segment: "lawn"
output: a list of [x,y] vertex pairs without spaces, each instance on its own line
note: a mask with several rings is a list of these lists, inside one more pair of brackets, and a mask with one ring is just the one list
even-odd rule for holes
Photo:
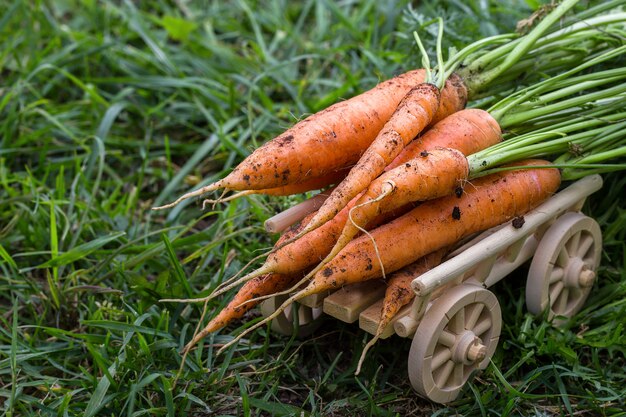
[[[411,32],[438,15],[445,21],[445,45],[460,47],[476,39],[508,31],[540,5],[534,1],[421,2],[412,8],[406,1],[254,0],[212,1],[0,0],[0,399],[2,415],[89,416],[193,415],[220,416],[290,415],[297,416],[516,415],[626,415],[626,276],[624,243],[626,238],[626,180],[621,173],[604,175],[604,189],[590,198],[582,211],[598,220],[603,232],[604,248],[597,282],[583,310],[559,329],[527,313],[524,300],[525,267],[493,288],[503,308],[503,327],[499,347],[489,367],[467,384],[458,400],[444,407],[419,398],[409,384],[406,363],[411,341],[397,338],[380,341],[370,352],[360,375],[353,375],[368,335],[354,326],[327,319],[311,337],[300,339],[275,335],[262,328],[218,357],[216,350],[261,314],[255,309],[244,321],[210,336],[182,362],[180,352],[202,318],[203,304],[161,303],[163,299],[204,296],[278,239],[262,230],[263,221],[306,197],[249,197],[202,211],[197,198],[168,211],[154,212],[149,208],[169,201],[191,188],[221,178],[255,148],[313,112],[372,87],[378,82],[421,64]],[[422,36],[428,49],[434,48],[435,26],[429,26]],[[220,297],[208,303],[209,316],[228,301]]]

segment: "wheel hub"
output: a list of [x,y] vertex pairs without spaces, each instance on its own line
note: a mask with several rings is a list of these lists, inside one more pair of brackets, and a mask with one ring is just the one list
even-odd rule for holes
[[487,347],[481,342],[483,341],[470,330],[467,330],[457,336],[456,341],[452,349],[453,352],[452,357],[453,361],[457,363],[462,363],[466,365],[470,365],[476,362],[482,361],[486,357]]
[[587,288],[593,285],[596,275],[582,259],[578,258],[571,258],[568,263],[565,273],[565,285],[571,288]]

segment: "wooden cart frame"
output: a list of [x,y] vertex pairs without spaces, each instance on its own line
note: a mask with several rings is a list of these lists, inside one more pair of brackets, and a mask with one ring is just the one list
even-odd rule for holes
[[[408,359],[408,372],[412,386],[422,396],[436,402],[446,403],[455,399],[474,371],[486,368],[497,346],[501,327],[501,312],[497,297],[487,289],[531,259],[526,287],[526,304],[531,313],[544,316],[555,325],[561,324],[580,310],[592,288],[601,257],[602,239],[600,228],[596,221],[580,212],[586,198],[603,186],[600,175],[592,175],[573,183],[524,216],[480,234],[458,248],[437,267],[414,279],[412,287],[416,294],[414,302],[404,308],[386,328],[382,339],[395,335],[413,339]],[[385,289],[385,283],[375,280],[345,287],[337,291],[305,298],[298,305],[299,337],[305,337],[316,329],[320,315],[324,313],[348,323],[359,321],[360,328],[374,335],[377,328]],[[272,329],[283,334],[293,334],[292,309],[272,321]],[[286,297],[275,297],[262,304],[261,309],[266,316],[274,312]]]

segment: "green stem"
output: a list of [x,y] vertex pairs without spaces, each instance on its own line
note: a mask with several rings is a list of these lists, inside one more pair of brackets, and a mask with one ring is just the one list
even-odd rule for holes
[[532,132],[537,134],[552,131],[556,131],[568,133],[582,129],[595,127],[604,124],[609,124],[626,120],[626,112],[613,113],[617,110],[623,109],[624,105],[621,101],[597,108],[599,109],[594,108],[586,112],[579,108],[573,108],[579,114],[579,118],[572,118],[571,113],[562,119],[557,120],[553,118],[548,118],[545,122],[545,127],[539,124],[535,124],[535,120],[533,120]]
[[[593,129],[589,129],[579,133],[568,135],[564,135],[560,132],[548,132],[541,134],[531,134],[508,140],[498,147],[493,146],[487,149],[469,156],[468,159],[471,175],[492,168],[501,164],[531,157],[539,157],[547,155],[552,155],[568,151],[572,144],[582,146],[583,149],[593,149],[593,143],[588,141],[595,139],[607,131],[607,129],[614,130],[624,130],[626,127],[626,121],[615,125],[601,127]],[[549,139],[550,136],[556,137],[553,139]]]
[[589,8],[576,14],[575,16],[566,18],[563,24],[569,25],[574,22],[587,19],[591,17],[610,10],[618,8],[624,5],[624,0],[613,0],[611,1],[605,1],[599,4]]
[[439,76],[436,84],[440,91],[444,88],[447,77],[445,76],[446,72],[445,69],[442,49],[443,33],[443,20],[439,16],[438,21],[438,32],[436,48],[436,53],[438,65],[438,70]]
[[511,40],[517,36],[514,34],[510,33],[506,34],[498,35],[482,39],[469,45],[457,52],[451,57],[448,60],[446,71],[446,78],[448,78],[469,56],[486,47],[493,44],[499,44]]
[[431,76],[432,77],[430,66],[430,60],[425,48],[421,41],[420,37],[416,31],[413,32],[414,37],[419,49],[422,56],[422,65],[426,73],[425,82],[432,82]]
[[[530,50],[538,39],[567,12],[577,4],[578,0],[565,0],[551,12],[530,32],[522,38],[522,39],[506,57],[503,62],[499,64],[494,68],[483,73],[472,82],[471,86],[471,90],[478,90],[486,86],[520,60],[520,58]],[[487,54],[483,59],[479,59],[470,66],[473,69],[478,71],[486,66],[490,59]]]
[[[528,101],[534,96],[551,88],[555,88],[555,84],[560,81],[566,79],[572,75],[598,64],[614,58],[626,52],[626,45],[622,47],[613,49],[587,60],[576,67],[524,89],[506,98],[492,107],[488,110],[496,120],[501,120],[510,110],[523,102]],[[578,77],[577,82],[582,80]],[[592,74],[587,77],[594,77]],[[586,78],[582,78],[584,81]]]
[[626,164],[601,164],[597,165],[579,165],[572,167],[566,167],[562,172],[561,176],[563,180],[571,181],[579,179],[589,175],[595,174],[599,174],[617,171],[621,171],[626,169]]
[[543,107],[525,111],[519,113],[506,115],[500,118],[500,126],[504,129],[510,126],[517,125],[534,118],[584,104],[596,100],[614,96],[626,92],[626,84],[622,84],[610,88],[565,100],[549,105]]
[[[608,84],[622,80],[626,77],[626,68],[617,68],[617,69],[601,72],[607,74],[595,73],[586,75],[585,78],[593,78],[587,81],[581,81],[575,78],[567,81],[563,86],[557,90],[535,98],[528,102],[520,104],[516,107],[518,109],[517,113],[526,109],[546,104],[565,97]],[[590,76],[598,76],[602,75],[604,77],[599,79],[592,79],[598,77],[592,77]],[[612,76],[608,73],[617,74]]]

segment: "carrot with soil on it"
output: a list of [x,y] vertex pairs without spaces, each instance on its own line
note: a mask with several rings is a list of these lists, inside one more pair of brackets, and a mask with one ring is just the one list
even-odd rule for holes
[[[336,239],[332,248],[318,265],[298,283],[291,290],[312,277],[330,261],[361,232],[367,234],[365,227],[371,227],[372,220],[379,216],[384,215],[414,202],[430,200],[452,194],[457,188],[462,187],[469,174],[469,168],[466,157],[457,150],[445,148],[436,148],[411,161],[405,163],[392,170],[386,172],[370,184],[366,191],[349,203],[348,217]],[[376,248],[376,241],[372,242]],[[383,279],[385,275],[383,267]]]
[[[465,107],[467,99],[467,89],[459,76],[452,75],[448,81],[443,76],[443,62],[439,62],[439,75],[436,81],[428,76],[426,81],[410,90],[400,103],[396,110],[347,176],[330,195],[320,208],[316,215],[296,238],[300,237],[322,225],[329,220],[348,204],[354,197],[369,186],[399,154],[403,148],[429,125]],[[446,102],[440,102],[444,86],[448,92],[445,96]],[[440,23],[440,41],[443,27]],[[416,40],[423,50],[421,43],[416,35]],[[422,51],[425,61],[428,55]],[[438,42],[438,52],[440,52],[440,42]],[[425,68],[430,65],[425,62]]]
[[343,168],[328,173],[322,176],[308,179],[303,182],[295,183],[273,188],[257,190],[249,190],[241,191],[227,197],[219,198],[215,200],[207,199],[203,200],[203,210],[206,204],[213,204],[229,202],[242,197],[252,195],[285,196],[300,194],[310,191],[317,190],[339,183],[345,178],[349,171],[349,168]]
[[448,248],[443,248],[424,256],[415,262],[397,271],[389,277],[381,311],[380,320],[376,331],[373,337],[365,346],[358,362],[355,374],[359,374],[367,352],[376,342],[381,336],[401,308],[410,303],[415,297],[415,293],[411,287],[411,282],[420,275],[439,265],[442,259],[448,251]]
[[468,156],[498,143],[502,141],[502,133],[499,123],[490,113],[485,110],[474,108],[466,108],[452,114],[435,124],[420,136],[411,141],[393,161],[385,169],[385,173],[411,160],[420,157],[422,153],[438,147],[455,149]]
[[469,175],[469,165],[464,155],[468,155],[500,142],[502,137],[498,123],[488,112],[478,109],[463,109],[441,120],[420,137],[412,141],[385,170],[383,174],[371,182],[366,191],[353,203],[346,223],[333,248],[328,254],[301,282],[305,281],[318,271],[327,263],[377,216],[396,209],[412,202],[427,200],[451,194],[463,186]]
[[530,160],[518,164],[522,169],[501,172],[480,178],[472,182],[472,187],[468,187],[461,197],[453,195],[425,202],[401,217],[374,229],[370,233],[381,250],[377,255],[374,245],[368,236],[362,236],[352,241],[330,262],[313,276],[308,285],[285,301],[275,313],[249,328],[223,347],[220,352],[235,343],[250,332],[262,326],[279,315],[291,304],[309,295],[380,277],[382,269],[376,260],[378,255],[385,270],[393,272],[434,251],[455,243],[464,237],[500,224],[528,212],[553,194],[560,184],[560,173],[546,161]]
[[395,110],[398,104],[410,89],[424,81],[426,72],[422,69],[417,69],[405,73],[379,84],[370,90],[345,101],[339,102],[299,122],[274,139],[264,144],[247,157],[229,174],[225,178],[194,191],[185,194],[172,203],[153,209],[163,209],[172,207],[185,200],[222,188],[239,191],[274,188],[305,181],[354,164],[369,145]]

